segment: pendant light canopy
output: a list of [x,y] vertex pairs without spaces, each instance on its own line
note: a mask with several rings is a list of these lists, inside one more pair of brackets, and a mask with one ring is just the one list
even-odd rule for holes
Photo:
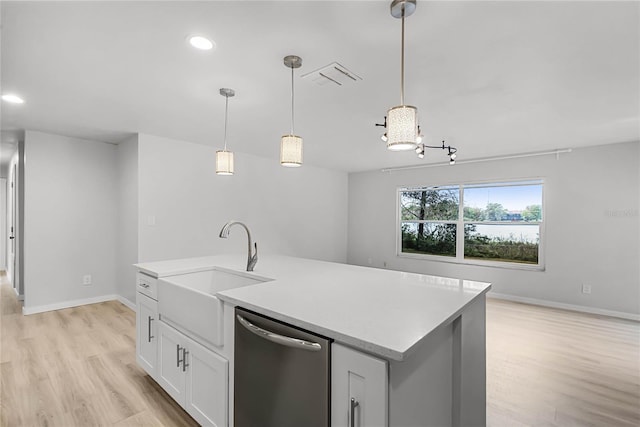
[[392,16],[402,20],[401,53],[401,73],[400,88],[401,90],[400,105],[389,109],[387,115],[387,130],[386,137],[387,149],[395,151],[416,149],[418,142],[417,108],[409,105],[405,105],[404,100],[404,46],[405,18],[411,15],[415,11],[416,5],[416,0],[393,0],[390,7]]
[[224,137],[224,149],[216,151],[216,174],[221,175],[233,175],[234,171],[234,156],[233,152],[227,150],[227,135],[228,113],[228,101],[229,97],[233,97],[235,94],[234,90],[226,88],[221,88],[219,91],[221,95],[225,97],[225,114]]
[[295,135],[294,130],[294,69],[300,68],[302,64],[302,60],[300,57],[293,55],[284,57],[284,65],[289,68],[291,68],[291,132],[287,135],[283,135],[281,139],[280,162],[282,166],[289,167],[298,167],[302,165],[303,161],[303,139],[299,136]]

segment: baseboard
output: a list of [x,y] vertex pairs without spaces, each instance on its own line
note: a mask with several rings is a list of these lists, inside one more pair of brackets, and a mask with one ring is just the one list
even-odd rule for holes
[[24,295],[20,295],[17,289],[14,287],[13,289],[16,295],[17,299],[17,300],[22,301],[24,301]]
[[136,310],[136,304],[127,299],[119,295],[117,295],[117,300],[130,309],[135,312]]
[[601,315],[629,320],[640,321],[640,314],[628,313],[590,307],[576,305],[524,297],[495,293],[490,291],[487,295],[488,298],[498,299],[524,303],[528,304],[561,309],[586,313]]
[[85,299],[81,299],[69,301],[65,301],[58,303],[53,304],[30,307],[23,307],[22,311],[24,315],[27,315],[75,307],[83,305],[92,304],[115,300],[119,300],[119,296],[115,295],[103,295],[105,296],[94,297]]

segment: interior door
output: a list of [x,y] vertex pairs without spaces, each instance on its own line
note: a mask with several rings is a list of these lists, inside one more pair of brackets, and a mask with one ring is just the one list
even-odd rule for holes
[[15,280],[16,274],[16,258],[15,254],[16,244],[16,219],[17,215],[16,198],[16,187],[15,183],[16,179],[16,166],[14,163],[10,179],[10,203],[9,222],[10,226],[9,235],[9,257],[8,261],[9,277],[13,287],[16,288],[18,282]]

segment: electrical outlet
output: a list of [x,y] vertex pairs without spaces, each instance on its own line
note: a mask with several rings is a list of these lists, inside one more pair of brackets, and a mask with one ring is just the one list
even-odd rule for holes
[[591,294],[591,285],[586,284],[582,284],[582,293],[585,294]]
[[84,275],[82,279],[82,284],[86,286],[87,285],[91,285],[92,283],[92,276],[90,275]]

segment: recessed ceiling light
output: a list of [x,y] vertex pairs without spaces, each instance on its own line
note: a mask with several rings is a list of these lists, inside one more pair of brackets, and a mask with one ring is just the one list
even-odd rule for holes
[[13,94],[4,94],[3,96],[2,94],[2,99],[7,102],[11,103],[20,104],[24,103],[24,100],[18,96]]
[[210,50],[214,47],[214,43],[212,41],[205,37],[201,36],[191,36],[189,39],[189,43],[194,47],[198,49],[205,50]]

